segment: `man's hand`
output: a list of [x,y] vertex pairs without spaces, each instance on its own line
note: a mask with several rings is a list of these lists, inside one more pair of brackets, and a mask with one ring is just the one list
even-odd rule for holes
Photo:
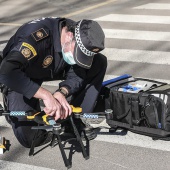
[[55,120],[59,120],[58,119],[63,117],[63,108],[61,106],[60,102],[57,101],[51,93],[47,90],[41,87],[40,87],[36,93],[35,93],[34,97],[37,98],[42,99],[45,105],[44,112],[49,115],[52,116],[56,117],[55,118]]
[[52,94],[50,95],[43,100],[44,103],[46,107],[44,108],[44,112],[49,115],[52,116],[56,117],[55,118],[55,120],[58,120],[60,117],[62,120],[62,115],[63,113],[62,108],[60,104],[52,95]]
[[62,115],[61,113],[61,119],[62,119],[65,118],[63,119],[67,118],[68,115],[71,115],[72,111],[72,109],[68,102],[67,101],[64,95],[59,92],[55,92],[53,95],[55,99],[59,102],[62,108],[62,113],[61,111]]

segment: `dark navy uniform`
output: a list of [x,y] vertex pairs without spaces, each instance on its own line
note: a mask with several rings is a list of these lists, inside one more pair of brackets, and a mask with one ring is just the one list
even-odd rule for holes
[[[44,81],[64,79],[59,85],[61,87],[67,87],[69,94],[73,96],[71,104],[82,107],[84,112],[90,112],[93,110],[105,73],[107,65],[106,57],[101,54],[96,54],[91,68],[87,70],[77,65],[69,65],[63,60],[60,40],[61,24],[65,19],[63,18],[42,18],[27,23],[20,27],[16,33],[12,36],[3,52],[3,60],[0,67],[0,83],[4,84],[12,90],[7,94],[8,102],[8,106],[9,110],[18,111],[26,111],[31,109],[40,110],[38,99],[32,98]],[[29,147],[33,136],[30,128],[33,124],[27,125],[26,121],[24,126],[16,118],[12,118],[13,122],[12,126],[15,134],[20,143],[26,147]]]

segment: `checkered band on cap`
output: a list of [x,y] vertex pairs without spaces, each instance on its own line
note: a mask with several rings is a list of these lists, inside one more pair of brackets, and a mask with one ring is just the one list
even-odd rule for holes
[[80,33],[80,26],[82,21],[82,19],[76,27],[75,30],[75,35],[76,41],[80,49],[84,54],[88,56],[92,56],[96,54],[95,52],[92,52],[87,49],[86,48],[83,44],[81,40]]

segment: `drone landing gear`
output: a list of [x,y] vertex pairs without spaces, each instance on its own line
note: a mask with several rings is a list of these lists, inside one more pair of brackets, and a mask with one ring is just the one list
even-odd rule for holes
[[[57,123],[52,126],[51,126],[53,134],[52,140],[50,144],[52,148],[53,147],[54,147],[56,143],[56,140],[59,147],[60,151],[63,158],[63,160],[65,164],[65,165],[68,169],[71,168],[71,163],[68,159],[65,152],[64,148],[65,144],[62,144],[62,141],[60,136],[61,132],[61,124],[59,123]],[[69,118],[71,125],[73,129],[74,133],[76,137],[71,139],[67,139],[70,140],[75,140],[75,138],[80,145],[82,152],[83,156],[86,160],[90,158],[89,157],[86,151],[81,138],[79,134],[75,124],[73,120],[72,116],[72,114]],[[40,127],[41,126],[37,127],[37,131],[36,132],[30,149],[29,156],[35,155],[34,154],[35,143],[38,136],[38,132],[40,128]],[[67,142],[66,140],[65,143]],[[34,129],[36,129],[35,127]]]

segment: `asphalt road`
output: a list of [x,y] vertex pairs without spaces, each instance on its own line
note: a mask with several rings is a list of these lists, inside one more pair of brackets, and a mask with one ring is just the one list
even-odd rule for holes
[[[3,45],[0,45],[0,52],[4,46],[4,41],[10,38],[20,25],[30,20],[43,17],[58,16],[68,17],[77,21],[84,18],[97,20],[104,30],[106,37],[106,48],[103,52],[108,58],[108,66],[105,80],[124,74],[130,74],[136,77],[150,78],[170,83],[169,75],[170,67],[170,31],[170,2],[167,0],[142,0],[138,1],[132,0],[110,0],[106,1],[96,0],[87,0],[83,1],[73,0],[68,1],[45,0],[30,1],[22,0],[13,1],[11,0],[0,0],[0,9],[1,13],[0,18],[0,41]],[[85,160],[80,151],[80,147],[68,143],[66,151],[72,161],[72,169],[91,170],[98,170],[102,169],[107,170],[122,170],[126,169],[133,170],[170,170],[170,145],[169,141],[153,141],[151,138],[129,132],[119,132],[112,134],[107,133],[108,129],[98,132],[98,137],[87,146],[89,150],[90,156],[90,160]],[[14,137],[11,127],[6,122],[2,116],[0,119],[0,135],[5,136],[11,143],[10,149],[0,156],[0,169],[6,170],[9,169],[31,169],[35,170],[66,169],[63,162],[58,146],[52,149],[48,146],[32,157],[28,157],[29,150],[21,146]],[[52,91],[55,89],[54,84],[57,82],[47,82],[43,85]],[[39,146],[36,150],[36,152],[42,148]],[[106,125],[103,121],[102,125]]]

